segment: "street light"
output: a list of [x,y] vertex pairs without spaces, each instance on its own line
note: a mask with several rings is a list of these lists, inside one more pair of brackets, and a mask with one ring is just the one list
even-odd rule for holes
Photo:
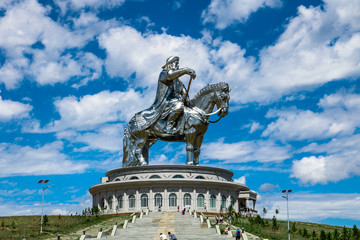
[[56,185],[53,185],[45,187],[46,186],[44,185],[50,181],[49,179],[44,179],[46,180],[40,180],[39,179],[38,184],[42,184],[40,183],[44,184],[42,185],[43,189],[42,194],[42,206],[41,221],[41,226],[40,233],[44,232],[43,231],[43,218],[44,202],[44,191],[49,188],[54,186]]
[[290,240],[290,233],[289,218],[289,214],[288,199],[288,193],[291,193],[292,191],[292,189],[287,189],[289,190],[282,190],[282,193],[286,193],[286,195],[281,197],[285,198],[287,201],[287,212],[288,228],[288,240]]

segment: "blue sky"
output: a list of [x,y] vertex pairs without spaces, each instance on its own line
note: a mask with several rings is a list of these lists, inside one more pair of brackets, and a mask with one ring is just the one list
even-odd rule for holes
[[[293,0],[217,0],[201,1],[179,0],[170,1],[130,0],[4,0],[0,4],[0,215],[18,215],[39,214],[41,210],[41,186],[36,184],[39,179],[49,178],[54,187],[46,191],[46,203],[45,210],[47,214],[66,214],[78,212],[92,204],[88,189],[92,185],[97,184],[106,171],[122,166],[122,134],[128,120],[137,112],[150,106],[155,96],[158,75],[167,57],[173,55],[180,56],[180,66],[193,68],[198,74],[190,89],[190,97],[207,84],[226,81],[232,89],[230,113],[218,123],[210,126],[204,140],[200,164],[225,168],[234,171],[234,180],[245,183],[259,194],[258,209],[265,207],[269,210],[268,217],[273,217],[276,208],[280,209],[279,219],[286,219],[286,204],[280,193],[282,189],[293,189],[290,199],[290,219],[342,225],[360,225],[360,132],[360,1],[348,0],[301,1]],[[150,164],[185,164],[185,144],[158,142],[150,150]],[[186,85],[189,80],[185,75],[182,79]]]

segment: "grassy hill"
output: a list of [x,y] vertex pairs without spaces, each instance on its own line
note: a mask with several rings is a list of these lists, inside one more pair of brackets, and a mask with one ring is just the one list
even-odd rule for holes
[[[8,240],[15,239],[21,239],[26,238],[27,240],[36,239],[46,239],[53,238],[55,239],[59,233],[64,240],[63,236],[67,236],[67,239],[78,239],[84,229],[97,226],[95,231],[99,231],[99,227],[106,225],[112,226],[115,222],[122,224],[126,216],[122,215],[110,215],[88,216],[78,215],[66,216],[58,215],[56,216],[47,216],[44,218],[43,233],[40,235],[40,228],[41,216],[22,216],[0,217],[0,239]],[[109,229],[103,231],[109,231],[110,226]],[[74,238],[70,237],[72,234]]]
[[[115,222],[122,224],[126,217],[125,215],[109,215],[89,216],[84,215],[62,216],[61,215],[53,216],[47,216],[44,222],[43,233],[40,235],[40,216],[22,216],[0,217],[0,239],[8,240],[15,239],[23,239],[24,237],[28,240],[35,239],[55,239],[59,233],[62,239],[78,239],[81,234],[82,230],[93,231],[92,235],[97,235],[95,234],[102,226],[104,232],[110,233],[111,227]],[[306,240],[310,239],[317,240],[360,240],[360,234],[358,229],[354,224],[353,228],[303,222],[290,222],[291,232],[291,240]],[[271,219],[264,219],[259,216],[255,218],[242,217],[237,214],[232,214],[232,225],[240,228],[244,227],[245,231],[249,232],[262,238],[277,240],[285,240],[288,238],[287,233],[287,221],[279,221],[275,218]],[[210,215],[211,220],[214,224],[214,215]],[[220,228],[225,229],[225,223]],[[227,219],[227,215],[224,215],[225,219]]]
[[[352,228],[337,226],[305,222],[301,222],[292,221],[290,224],[290,232],[292,240],[306,240],[310,239],[315,240],[360,240],[360,234],[359,230],[356,225]],[[232,225],[240,228],[244,227],[245,231],[246,231],[265,239],[282,240],[288,239],[288,230],[287,221],[280,221],[275,218],[271,219],[264,219],[259,216],[253,218],[245,217],[241,217],[236,214],[232,214]],[[227,215],[226,215],[224,219],[227,219]]]

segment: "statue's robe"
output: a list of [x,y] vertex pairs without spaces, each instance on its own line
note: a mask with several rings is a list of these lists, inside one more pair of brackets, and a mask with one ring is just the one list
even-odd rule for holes
[[172,108],[172,104],[177,101],[183,101],[185,90],[183,83],[177,78],[170,80],[168,77],[168,70],[163,70],[160,74],[158,84],[155,100],[151,107],[135,114],[135,127],[133,124],[133,129],[130,130],[133,132],[142,131],[154,125],[157,121],[161,119],[165,119],[171,112]]

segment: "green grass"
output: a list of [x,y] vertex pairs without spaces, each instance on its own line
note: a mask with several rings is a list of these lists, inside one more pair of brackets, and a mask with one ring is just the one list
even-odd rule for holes
[[36,239],[45,239],[55,237],[59,234],[62,236],[71,233],[81,230],[85,228],[96,224],[100,224],[105,221],[115,218],[119,219],[119,217],[125,219],[125,216],[113,215],[99,215],[98,217],[94,216],[81,216],[77,215],[69,216],[60,216],[48,216],[48,222],[43,228],[43,232],[44,233],[40,234],[40,228],[41,216],[22,216],[0,217],[0,239],[8,240],[15,239],[21,239],[26,238],[27,240]]
[[[360,240],[360,235],[357,227],[351,228],[347,228],[339,226],[320,224],[305,222],[290,222],[290,232],[292,240],[306,240],[310,239],[319,240]],[[282,221],[276,220],[276,225],[279,227],[274,227],[274,219],[262,219],[261,217],[253,218],[237,217],[233,215],[232,225],[240,228],[244,227],[245,231],[253,234],[261,238],[267,239],[278,240],[284,240],[288,239],[288,234],[287,221]],[[224,228],[224,226],[220,226],[220,229]],[[339,236],[335,236],[338,235],[334,232],[337,232]],[[305,228],[305,234],[303,233]],[[323,234],[320,233],[323,231]]]

